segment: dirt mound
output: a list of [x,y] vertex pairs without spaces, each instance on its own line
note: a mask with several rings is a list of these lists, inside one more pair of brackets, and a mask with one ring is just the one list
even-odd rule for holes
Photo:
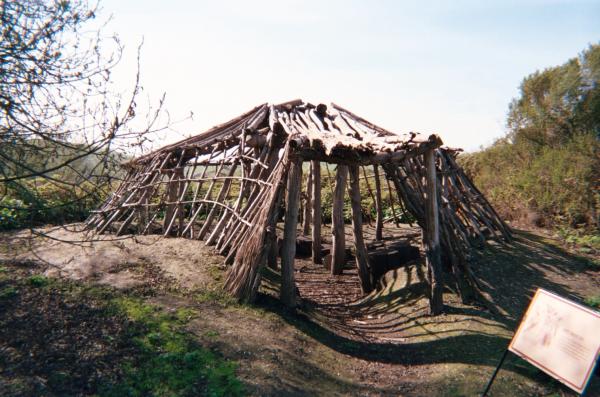
[[86,234],[80,230],[82,225],[72,225],[67,228],[44,228],[34,233],[25,230],[17,232],[0,234],[0,260],[11,261],[33,261],[47,265],[46,276],[69,278],[75,280],[93,280],[98,283],[124,289],[139,287],[158,277],[170,278],[176,281],[179,287],[191,290],[205,287],[214,280],[209,274],[212,268],[222,266],[222,258],[216,254],[202,242],[179,238],[164,238],[160,236],[138,236],[126,238],[116,238],[110,235],[95,237],[95,241],[89,242]]

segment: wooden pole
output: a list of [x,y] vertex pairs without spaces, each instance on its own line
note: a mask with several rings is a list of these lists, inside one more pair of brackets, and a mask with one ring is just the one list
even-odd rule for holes
[[301,171],[302,161],[299,159],[293,159],[290,164],[290,168],[288,174],[286,196],[286,207],[284,225],[284,232],[281,259],[281,284],[280,297],[283,304],[290,308],[296,307],[296,290],[294,276],[294,262],[296,247],[297,228],[301,180]]
[[278,244],[277,239],[277,235],[274,229],[272,236],[270,236],[271,241],[270,241],[268,254],[267,259],[267,263],[268,267],[274,270],[278,269],[277,268],[277,258],[279,254]]
[[334,275],[338,275],[342,273],[343,268],[345,261],[345,243],[344,220],[343,210],[344,208],[344,194],[347,176],[348,167],[344,165],[338,165],[336,172],[336,181],[334,191],[332,207],[332,249],[331,272]]
[[426,221],[425,240],[426,256],[426,260],[430,277],[430,305],[429,310],[431,315],[439,315],[443,310],[443,285],[441,263],[441,255],[439,229],[439,216],[437,192],[437,180],[435,162],[435,150],[428,150],[425,154],[425,158],[427,178]]
[[381,192],[381,184],[379,176],[379,169],[378,165],[373,165],[374,169],[375,191],[376,189],[375,196],[376,216],[376,220],[375,237],[377,241],[383,240],[382,230],[383,228],[383,214]]
[[308,236],[310,232],[311,218],[311,211],[312,207],[311,203],[312,199],[313,181],[312,161],[308,164],[310,164],[309,170],[307,174],[306,181],[306,199],[304,204],[303,219],[303,235]]
[[369,293],[373,289],[370,277],[370,271],[367,252],[362,233],[362,217],[361,200],[359,180],[359,167],[355,165],[349,167],[350,184],[349,188],[350,194],[352,213],[352,222],[356,255],[356,263],[363,293]]
[[314,160],[311,162],[313,178],[312,179],[313,184],[312,189],[312,219],[313,223],[312,232],[312,257],[313,263],[317,264],[322,263],[321,250],[322,250],[321,237],[321,225],[322,221],[321,206],[321,166],[319,161]]

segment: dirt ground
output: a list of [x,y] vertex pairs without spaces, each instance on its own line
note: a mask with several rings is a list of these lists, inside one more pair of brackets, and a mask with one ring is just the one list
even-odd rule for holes
[[[238,374],[250,395],[263,396],[297,395],[358,396],[472,396],[481,392],[507,345],[522,313],[536,289],[542,287],[578,301],[600,294],[600,266],[597,260],[578,256],[564,249],[556,240],[538,233],[519,231],[510,244],[492,244],[488,249],[477,254],[475,270],[482,281],[485,302],[477,306],[464,306],[451,290],[445,292],[445,313],[437,317],[426,316],[427,301],[423,296],[425,286],[414,267],[388,274],[388,287],[366,297],[361,295],[356,272],[350,265],[341,276],[332,276],[322,267],[302,259],[296,261],[296,281],[302,304],[296,312],[288,312],[277,302],[279,273],[267,269],[257,303],[252,306],[235,304],[218,293],[218,285],[223,275],[222,258],[201,242],[152,236],[123,239],[106,238],[93,243],[64,243],[56,240],[84,241],[83,233],[63,229],[45,230],[51,238],[34,238],[26,231],[2,234],[0,244],[0,262],[30,263],[45,275],[93,282],[125,289],[145,288],[156,291],[147,299],[170,310],[182,307],[191,307],[199,314],[189,322],[188,331],[202,344],[239,363]],[[576,395],[519,358],[509,356],[492,390],[491,396],[519,396]],[[420,233],[417,229],[392,227],[393,234],[416,242]],[[600,396],[600,378],[595,377],[586,396]]]

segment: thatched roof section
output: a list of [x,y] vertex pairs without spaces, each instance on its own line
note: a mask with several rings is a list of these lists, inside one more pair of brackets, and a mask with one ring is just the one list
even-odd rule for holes
[[246,144],[252,147],[264,145],[269,131],[289,137],[294,148],[300,151],[305,159],[314,159],[325,160],[331,163],[354,164],[378,164],[390,161],[399,161],[406,157],[424,153],[428,149],[442,146],[441,138],[433,134],[426,139],[415,133],[398,134],[388,131],[365,120],[338,105],[332,104],[329,108],[322,104],[317,106],[297,100],[277,105],[262,104],[236,118],[193,137],[168,145],[134,160],[129,165],[143,165],[155,158],[173,152],[184,153],[184,161],[197,155],[210,153],[214,144],[237,145],[241,134],[245,136]]

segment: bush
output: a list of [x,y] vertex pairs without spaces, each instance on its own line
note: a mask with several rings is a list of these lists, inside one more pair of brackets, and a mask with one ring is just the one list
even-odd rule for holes
[[24,227],[27,223],[28,208],[23,201],[9,197],[5,197],[0,200],[0,230],[9,230]]
[[64,186],[58,185],[47,179],[41,178],[35,178],[18,185],[14,185],[6,189],[7,194],[0,202],[0,230],[6,230],[45,224],[61,224],[85,220],[92,210],[96,209],[106,197],[110,188],[110,185],[97,186],[90,182],[86,182],[72,189],[65,189]]
[[531,210],[542,217],[546,226],[563,226],[575,227],[584,225],[593,226],[595,222],[594,215],[598,206],[598,195],[595,191],[596,177],[595,171],[600,165],[595,154],[600,148],[596,138],[591,135],[578,135],[569,142],[560,147],[544,147],[534,153],[530,153],[520,147],[505,141],[500,141],[484,151],[458,157],[467,173],[506,219],[517,219],[525,217]]

